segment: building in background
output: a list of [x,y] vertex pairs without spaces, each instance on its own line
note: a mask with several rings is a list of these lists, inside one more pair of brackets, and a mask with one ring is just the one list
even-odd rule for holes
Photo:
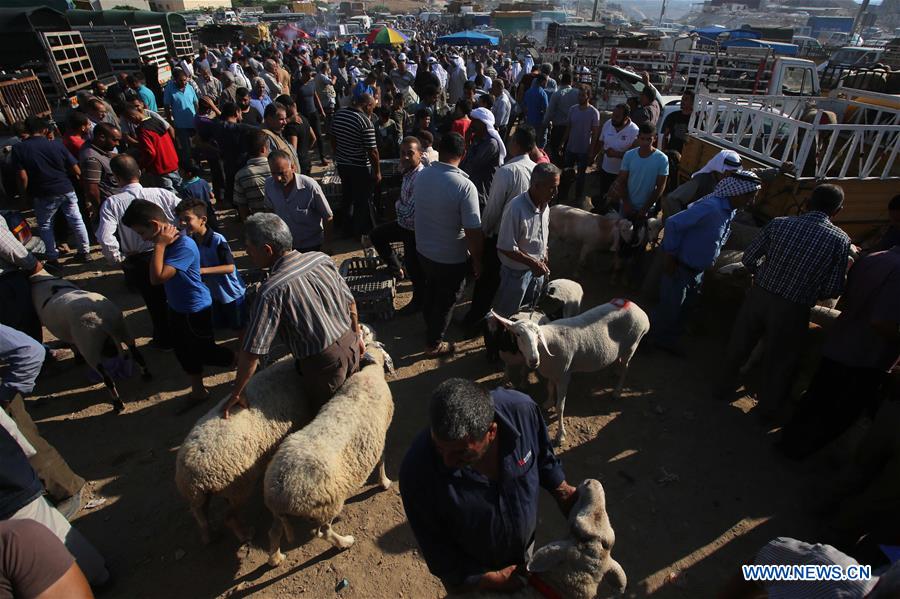
[[231,0],[149,0],[150,8],[155,11],[162,12],[176,12],[198,10],[202,8],[231,9],[232,5]]

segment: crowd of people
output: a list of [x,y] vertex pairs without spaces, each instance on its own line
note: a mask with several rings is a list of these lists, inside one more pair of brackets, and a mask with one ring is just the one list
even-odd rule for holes
[[[328,255],[338,235],[372,246],[397,279],[409,279],[414,293],[399,317],[422,312],[426,359],[454,353],[447,329],[468,282],[474,279],[471,304],[462,325],[470,336],[479,332],[489,311],[505,317],[535,304],[551,275],[549,248],[550,206],[562,202],[629,220],[638,229],[660,213],[665,223],[657,253],[664,264],[646,346],[683,356],[683,332],[695,314],[705,272],[716,262],[733,224],[779,170],[745,168],[738,153],[723,151],[680,186],[671,163],[685,143],[695,95],[685,92],[680,108],[658,131],[661,107],[648,76],[639,96],[616,106],[606,120],[592,103],[594,90],[567,61],[548,65],[493,49],[440,48],[427,28],[419,41],[393,48],[278,41],[273,44],[224,44],[172,62],[172,80],[160,86],[156,65],[117,75],[115,85],[95,82],[61,124],[38,116],[16,125],[4,169],[5,207],[32,207],[42,260],[25,248],[22,227],[0,218],[0,463],[0,547],[34,552],[54,567],[0,571],[22,589],[57,589],[65,596],[84,597],[109,577],[101,557],[66,521],[81,509],[84,482],[38,433],[22,399],[32,391],[47,353],[27,278],[45,268],[64,276],[70,264],[91,262],[93,246],[142,298],[150,318],[150,346],[174,351],[194,403],[207,401],[204,367],[235,369],[236,377],[222,417],[248,405],[243,390],[278,338],[286,343],[314,403],[322,406],[358,368],[366,353],[354,296]],[[803,400],[788,416],[779,446],[791,457],[806,457],[840,435],[864,412],[874,417],[873,435],[895,420],[888,374],[900,358],[900,195],[890,205],[892,224],[884,238],[850,265],[851,241],[832,221],[846,200],[841,187],[823,183],[812,192],[805,213],[769,221],[743,254],[754,282],[737,316],[714,393],[717,398],[733,399],[742,363],[761,340],[766,378],[758,393],[759,409],[771,421],[790,406],[790,390],[815,302],[842,296],[843,312],[826,334],[822,361]],[[566,514],[577,497],[552,449],[542,415],[528,396],[507,389],[486,393],[468,380],[450,379],[431,397],[429,429],[414,441],[399,473],[404,507],[428,568],[451,589],[516,589],[524,583],[517,573],[533,548],[539,489],[546,488]],[[891,518],[899,498],[894,441],[890,463],[860,456],[871,475],[856,481],[834,523],[846,540],[860,537]],[[224,230],[234,208],[238,217],[231,226],[255,268],[269,273],[251,301]],[[333,171],[340,178],[340,195],[325,193],[320,174]],[[240,332],[237,350],[215,339],[223,330]],[[21,528],[23,519],[38,520],[54,534],[48,535]],[[648,238],[637,251],[643,256],[657,241]],[[530,458],[538,467],[520,471]]]

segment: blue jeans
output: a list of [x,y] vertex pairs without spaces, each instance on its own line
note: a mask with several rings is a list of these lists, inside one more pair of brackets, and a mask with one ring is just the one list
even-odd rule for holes
[[535,300],[543,285],[544,276],[536,277],[530,269],[518,270],[501,263],[500,272],[500,284],[494,299],[493,306],[494,311],[501,316],[508,317],[517,312],[523,304],[529,305]]
[[695,303],[699,296],[704,272],[695,271],[683,265],[679,264],[674,274],[664,273],[660,285],[660,297],[658,305],[651,311],[651,338],[660,346],[671,348],[677,348],[683,327],[685,308]]
[[159,181],[160,187],[167,189],[177,195],[181,187],[183,180],[178,171],[177,170],[159,176]]
[[0,325],[0,386],[0,405],[4,406],[18,394],[26,395],[33,390],[36,378],[40,372],[45,356],[45,350],[43,345],[24,333],[5,325]]
[[67,222],[77,238],[78,246],[78,252],[86,254],[89,252],[89,240],[88,233],[79,210],[77,197],[74,191],[58,196],[38,197],[34,198],[34,209],[37,220],[38,233],[45,245],[48,259],[57,259],[59,255],[53,232],[53,219],[58,210],[62,210]]

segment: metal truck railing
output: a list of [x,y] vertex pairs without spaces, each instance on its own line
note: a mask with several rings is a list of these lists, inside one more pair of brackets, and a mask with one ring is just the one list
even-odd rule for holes
[[32,71],[26,71],[0,77],[0,112],[2,112],[2,120],[7,124],[25,120],[29,116],[48,116],[51,112],[51,108],[44,93],[39,80]]
[[720,97],[701,94],[689,127],[691,135],[774,166],[787,162],[795,163],[797,179],[863,179],[900,180],[900,110],[853,99],[819,97],[803,103],[790,96],[740,96]]

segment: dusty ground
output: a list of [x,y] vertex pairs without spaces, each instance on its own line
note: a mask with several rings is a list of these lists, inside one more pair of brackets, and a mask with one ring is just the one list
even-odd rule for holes
[[[796,466],[778,457],[771,448],[772,436],[757,425],[747,397],[732,405],[715,404],[708,397],[709,382],[718,365],[734,310],[711,309],[707,302],[699,331],[688,340],[688,355],[681,359],[664,354],[639,352],[634,358],[623,398],[611,400],[612,373],[575,376],[567,402],[568,442],[560,451],[570,482],[594,476],[606,487],[609,515],[618,535],[614,553],[629,575],[629,597],[710,597],[734,569],[769,539],[782,534],[814,539],[814,524],[803,512],[814,478],[826,465]],[[208,548],[201,545],[195,524],[173,484],[174,456],[183,438],[206,407],[181,413],[187,387],[173,354],[145,350],[155,379],[147,384],[136,378],[119,383],[129,408],[120,416],[113,412],[100,385],[88,386],[83,370],[70,358],[48,367],[28,407],[45,435],[89,483],[93,498],[107,500],[101,506],[83,511],[75,524],[106,556],[116,580],[106,597],[271,597],[293,595],[332,597],[341,578],[350,580],[341,597],[441,597],[441,587],[425,569],[404,516],[396,484],[385,493],[370,483],[347,506],[336,529],[358,539],[351,549],[339,554],[322,540],[306,538],[288,551],[286,564],[274,571],[265,565],[269,517],[259,499],[246,509],[246,518],[255,525],[254,547],[244,552],[227,533]],[[428,393],[447,376],[465,376],[490,385],[501,383],[500,366],[486,363],[479,341],[464,342],[460,354],[441,363],[421,358],[423,324],[419,315],[376,324],[398,368],[390,383],[397,409],[387,442],[388,474],[394,478],[409,441],[425,424]],[[129,325],[146,344],[149,322],[139,296],[126,290],[122,275],[97,260],[88,267],[66,264],[61,272],[87,288],[106,294],[126,311]],[[588,307],[626,293],[606,285],[607,274],[596,268],[583,277]],[[537,544],[563,536],[566,524],[545,496]],[[215,398],[226,394],[232,374],[220,372],[209,378]],[[232,212],[225,220],[242,269],[246,266]],[[223,505],[213,503],[213,522],[220,523]],[[542,402],[545,390],[533,384],[530,392]],[[397,306],[409,300],[405,285]],[[462,333],[454,326],[450,338],[459,339]]]

